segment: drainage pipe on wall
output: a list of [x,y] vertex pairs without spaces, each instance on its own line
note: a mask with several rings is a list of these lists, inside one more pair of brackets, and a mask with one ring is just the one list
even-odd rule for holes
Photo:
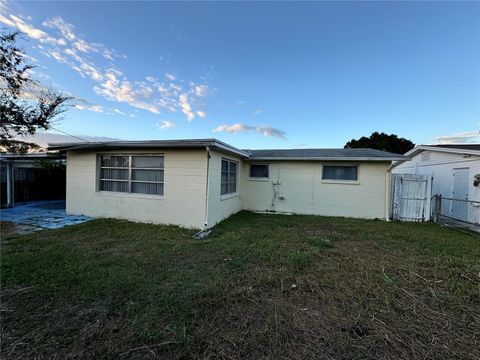
[[204,229],[205,231],[208,227],[208,223],[209,203],[209,165],[211,156],[210,149],[207,145],[206,149],[207,157],[207,166],[206,183],[206,187],[205,206],[205,214]]

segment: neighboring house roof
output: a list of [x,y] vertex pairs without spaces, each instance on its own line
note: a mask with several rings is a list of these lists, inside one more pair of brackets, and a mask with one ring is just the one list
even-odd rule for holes
[[469,150],[480,151],[480,144],[446,144],[444,145],[427,145],[427,146],[439,148],[452,149],[465,150]]
[[29,153],[25,154],[7,153],[0,153],[0,161],[14,160],[31,161],[46,159],[53,160],[64,159],[65,157],[64,155],[53,153]]
[[[404,154],[410,158],[424,151],[432,151],[463,155],[475,155],[480,156],[480,144],[447,144],[443,145],[420,145],[416,146],[411,150]],[[395,162],[390,168],[393,168],[404,162],[410,159],[404,159]]]
[[327,160],[338,161],[342,160],[359,161],[382,161],[405,160],[409,158],[402,155],[371,149],[289,149],[267,150],[241,150],[216,139],[190,139],[188,140],[163,140],[141,141],[119,141],[76,143],[54,144],[49,145],[49,150],[65,151],[72,150],[86,151],[91,150],[103,150],[137,148],[145,149],[150,148],[199,148],[206,147],[215,148],[238,155],[242,157],[254,160]]

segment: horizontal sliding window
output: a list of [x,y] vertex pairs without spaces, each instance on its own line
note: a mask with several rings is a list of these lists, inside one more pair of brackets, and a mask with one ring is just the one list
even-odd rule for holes
[[222,159],[221,172],[221,195],[224,195],[236,193],[237,189],[237,162],[232,161],[224,159]]
[[163,195],[164,191],[164,157],[155,155],[149,156],[126,155],[124,156],[100,156],[100,172],[99,187],[100,191],[107,191],[159,195]]
[[358,166],[323,166],[323,170],[322,177],[323,180],[330,180],[351,181],[358,181]]
[[266,164],[250,164],[250,168],[249,177],[252,178],[268,178],[269,176],[269,166]]

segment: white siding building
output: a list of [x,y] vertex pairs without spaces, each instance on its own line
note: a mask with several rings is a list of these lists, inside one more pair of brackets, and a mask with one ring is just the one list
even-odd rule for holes
[[369,149],[306,149],[276,150],[241,150],[214,139],[194,140],[145,141],[139,142],[109,142],[82,144],[58,144],[49,148],[67,153],[67,213],[99,217],[107,217],[161,224],[171,224],[193,228],[209,228],[242,209],[259,211],[367,218],[387,218],[389,213],[389,177],[388,168],[393,160],[404,160],[405,156]]
[[480,144],[461,144],[457,145],[441,145],[419,146],[406,153],[411,159],[394,163],[391,170],[392,174],[408,174],[425,175],[432,178],[432,195],[437,194],[447,198],[476,201],[480,201],[480,188],[479,184],[475,182],[476,175],[480,181]]

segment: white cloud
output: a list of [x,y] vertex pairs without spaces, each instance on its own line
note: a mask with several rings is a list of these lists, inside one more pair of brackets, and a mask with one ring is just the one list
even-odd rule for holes
[[85,53],[95,52],[99,51],[96,48],[85,41],[81,39],[80,40],[73,42],[73,46],[78,50]]
[[[163,80],[151,75],[144,76],[140,81],[129,79],[115,64],[116,59],[127,57],[100,43],[88,41],[76,32],[75,26],[58,16],[48,19],[42,23],[43,29],[37,28],[22,17],[13,15],[2,15],[9,13],[8,6],[1,5],[7,10],[0,14],[0,23],[18,29],[31,38],[40,41],[34,46],[46,56],[68,66],[82,77],[94,81],[93,89],[96,94],[104,97],[109,100],[121,103],[125,103],[133,107],[157,114],[164,110],[171,112],[181,111],[186,117],[188,121],[192,121],[196,116],[204,118],[205,112],[196,109],[203,106],[201,99],[208,94],[208,85],[190,82],[190,88],[183,90],[182,84],[187,81],[178,80],[173,73],[165,73]],[[82,108],[86,105],[79,104]]]
[[256,115],[260,114],[265,110],[261,109],[257,109],[252,112]]
[[87,110],[96,112],[101,113],[105,112],[104,111],[102,106],[98,105],[80,104],[75,104],[74,107],[79,110]]
[[463,143],[476,142],[480,142],[480,132],[478,131],[467,131],[469,132],[464,132],[451,135],[442,136],[434,138],[436,139],[439,144],[448,144]]
[[127,115],[126,113],[121,111],[118,109],[113,109],[113,113],[114,112],[120,115],[125,115],[123,116]]
[[52,37],[45,32],[41,30],[37,29],[31,25],[26,23],[23,19],[14,15],[5,16],[0,14],[0,22],[8,26],[16,28],[28,36],[41,42],[42,43],[58,44],[60,42],[56,38]]
[[193,89],[194,94],[200,97],[203,97],[207,95],[208,87],[205,85],[195,85]]
[[76,35],[74,33],[74,27],[73,25],[66,22],[60,17],[54,17],[43,22],[42,25],[46,27],[55,29],[59,31],[64,37],[70,41],[74,40],[76,39]]
[[164,130],[172,128],[176,126],[177,125],[173,122],[169,120],[165,120],[160,123],[156,125],[160,130]]
[[279,129],[273,128],[269,126],[252,126],[238,123],[231,125],[223,125],[219,126],[212,131],[215,132],[223,132],[236,133],[249,131],[253,131],[265,135],[263,136],[268,136],[281,138],[285,138],[286,134],[285,132]]
[[192,121],[195,116],[192,110],[192,108],[189,102],[187,94],[181,94],[179,97],[179,102],[181,110],[187,117],[188,121]]

